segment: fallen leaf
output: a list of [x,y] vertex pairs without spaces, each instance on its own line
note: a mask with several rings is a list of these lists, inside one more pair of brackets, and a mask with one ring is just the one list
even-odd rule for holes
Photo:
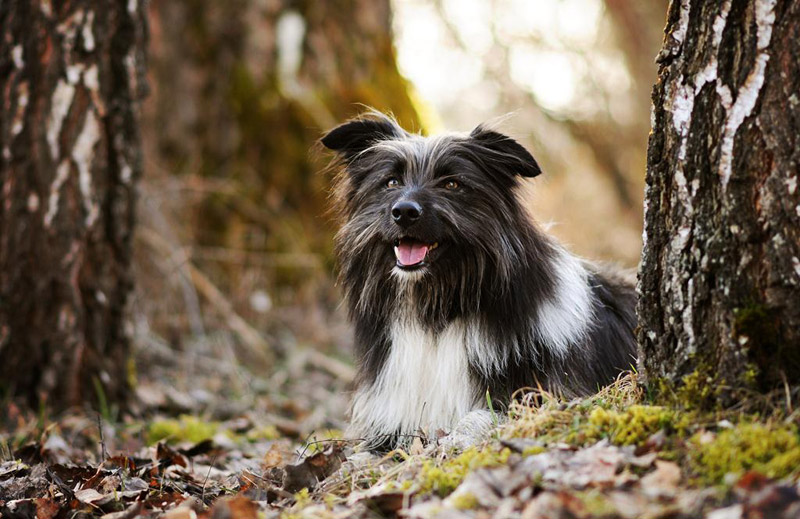
[[521,519],[580,519],[588,517],[585,507],[579,499],[564,491],[554,492],[547,491],[541,493],[529,502],[522,511]]
[[530,473],[540,473],[543,480],[555,482],[577,488],[584,488],[588,486],[613,486],[617,481],[617,472],[622,466],[626,456],[620,448],[608,444],[606,439],[590,447],[571,452],[563,449],[553,450],[525,458],[522,463]]
[[743,516],[743,507],[740,503],[732,506],[720,509],[715,510],[707,514],[707,519],[741,519]]
[[169,446],[164,442],[158,442],[156,449],[156,459],[158,460],[160,468],[165,468],[174,465],[178,465],[184,467],[188,465],[185,457],[181,453]]
[[197,513],[190,507],[184,507],[180,505],[170,510],[169,510],[162,515],[162,519],[197,519]]
[[341,446],[337,444],[332,444],[323,451],[314,454],[306,458],[300,463],[293,465],[286,465],[283,483],[284,489],[289,492],[296,492],[304,488],[312,489],[316,487],[317,483],[338,469],[346,458],[342,452]]
[[108,499],[108,495],[103,494],[92,488],[85,489],[79,490],[75,492],[75,498],[82,503],[92,505],[98,505]]
[[56,517],[61,510],[61,506],[54,499],[48,498],[40,498],[35,500],[36,506],[36,519],[52,519]]
[[124,510],[116,512],[108,513],[101,516],[101,519],[132,519],[136,517],[140,516],[143,506],[142,502],[137,501]]
[[216,502],[210,511],[210,517],[213,519],[257,519],[258,506],[252,501],[242,496],[237,496],[230,498],[222,498]]
[[409,454],[413,456],[423,454],[425,450],[424,446],[420,437],[414,437],[409,450]]
[[264,456],[263,463],[265,469],[269,469],[271,468],[280,466],[283,462],[283,455],[282,450],[277,443],[273,443],[267,452]]
[[656,469],[641,478],[640,483],[646,494],[653,496],[670,496],[674,495],[681,480],[681,471],[678,465],[672,462],[660,460],[655,461]]

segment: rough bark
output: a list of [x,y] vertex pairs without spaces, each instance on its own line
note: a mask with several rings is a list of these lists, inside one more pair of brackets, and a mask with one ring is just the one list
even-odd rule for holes
[[673,0],[669,10],[664,46],[659,56],[659,77],[653,93],[653,128],[648,147],[644,247],[639,278],[640,357],[649,381],[685,384],[690,380],[703,386],[703,393],[716,403],[728,403],[742,385],[764,390],[786,383],[800,384],[800,193],[797,186],[800,155],[800,5],[794,0]]
[[107,400],[123,401],[128,387],[129,345],[125,316],[131,284],[130,267],[135,185],[141,170],[137,106],[143,91],[143,53],[146,27],[142,4],[137,0],[98,4],[87,0],[66,2],[5,1],[0,9],[0,93],[3,99],[0,114],[0,336],[0,392],[35,404],[44,402],[58,409],[96,397],[100,385]]
[[324,130],[364,109],[358,102],[393,112],[407,125],[417,125],[417,118],[404,80],[397,71],[392,40],[390,1],[340,0],[321,2],[265,1],[167,0],[153,3],[152,69],[154,73],[154,95],[148,109],[147,127],[153,129],[146,146],[155,162],[146,174],[171,173],[195,174],[206,182],[211,192],[194,213],[195,242],[199,244],[274,251],[307,252],[330,246],[330,233],[321,215],[327,202],[328,179],[318,174],[321,164],[308,152]]

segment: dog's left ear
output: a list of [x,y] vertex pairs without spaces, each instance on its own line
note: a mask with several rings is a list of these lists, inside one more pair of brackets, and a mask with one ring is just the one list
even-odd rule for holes
[[512,138],[482,126],[478,126],[470,133],[470,139],[481,147],[482,151],[487,152],[492,162],[496,164],[500,164],[513,174],[531,178],[538,176],[541,172],[539,165],[532,155],[520,144]]
[[348,161],[378,141],[402,136],[403,131],[393,120],[381,114],[351,120],[336,127],[323,136],[320,141],[325,147],[338,153]]

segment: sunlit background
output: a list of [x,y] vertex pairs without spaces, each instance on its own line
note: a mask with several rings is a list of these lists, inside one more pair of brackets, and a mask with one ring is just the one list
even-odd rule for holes
[[[632,268],[637,264],[641,241],[641,206],[649,107],[647,98],[655,73],[654,57],[659,43],[659,17],[663,18],[667,2],[638,3],[595,0],[465,0],[393,0],[399,69],[412,83],[422,103],[430,108],[428,127],[432,130],[467,130],[482,121],[502,118],[500,126],[529,146],[544,165],[546,175],[537,180],[530,203],[539,220],[577,252],[591,258],[616,261]],[[633,29],[637,42],[625,42]]]

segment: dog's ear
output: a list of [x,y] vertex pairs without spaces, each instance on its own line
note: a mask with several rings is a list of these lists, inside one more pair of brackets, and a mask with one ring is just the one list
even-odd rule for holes
[[348,160],[354,157],[378,141],[402,136],[404,132],[393,120],[381,114],[372,114],[368,117],[353,119],[334,128],[321,138],[320,142],[327,148],[336,152]]
[[487,153],[492,163],[501,165],[511,173],[530,178],[538,176],[541,172],[539,165],[532,155],[520,144],[512,138],[482,126],[478,126],[470,133],[470,139],[476,144],[480,146],[481,150]]

